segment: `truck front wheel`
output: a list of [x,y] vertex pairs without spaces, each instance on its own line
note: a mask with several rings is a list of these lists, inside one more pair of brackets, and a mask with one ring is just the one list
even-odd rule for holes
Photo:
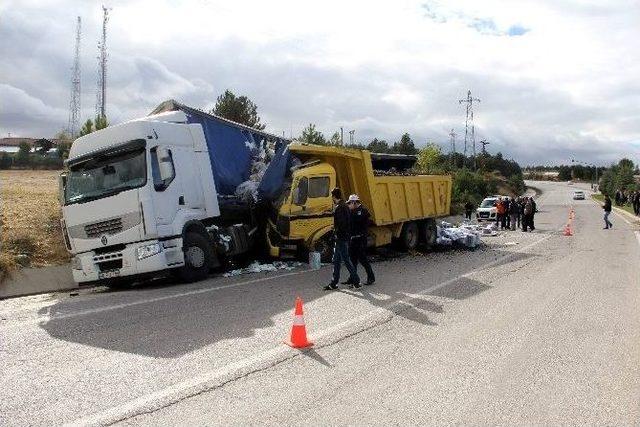
[[211,259],[213,255],[211,246],[206,238],[199,233],[191,232],[186,232],[183,248],[185,265],[178,269],[178,275],[181,280],[188,283],[205,279],[208,276],[211,263]]

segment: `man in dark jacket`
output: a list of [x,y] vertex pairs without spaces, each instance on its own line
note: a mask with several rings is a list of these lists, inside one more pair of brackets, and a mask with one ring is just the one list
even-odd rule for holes
[[323,288],[326,290],[333,290],[337,289],[340,278],[341,265],[343,261],[350,274],[349,282],[356,288],[362,287],[356,270],[349,257],[349,243],[351,235],[350,224],[350,210],[342,199],[342,191],[338,188],[334,188],[331,193],[333,201],[335,205],[333,213],[334,219],[334,230],[335,242],[333,258],[333,276],[331,282]]
[[529,227],[532,229],[530,230],[535,230],[535,215],[537,212],[537,205],[533,197],[530,197],[531,202],[532,206],[532,210],[531,215],[529,221]]
[[474,208],[474,205],[470,202],[472,201],[467,201],[464,206],[465,213],[465,217],[467,220],[471,220],[472,213]]
[[[359,198],[355,193],[349,196],[347,203],[351,213],[351,238],[349,248],[350,259],[356,270],[359,262],[364,268],[367,275],[367,280],[364,285],[373,285],[375,282],[375,275],[367,258],[367,243],[368,229],[370,218],[370,213],[362,204]],[[351,284],[351,281],[346,282]]]
[[605,195],[604,203],[603,207],[604,213],[604,217],[605,225],[604,229],[608,229],[613,227],[613,225],[608,219],[610,214],[612,210],[612,202],[609,196]]

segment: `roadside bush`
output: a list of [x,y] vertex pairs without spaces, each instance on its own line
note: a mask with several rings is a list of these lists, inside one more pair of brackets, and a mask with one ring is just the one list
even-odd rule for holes
[[34,254],[37,248],[37,244],[35,238],[31,235],[24,232],[18,232],[7,235],[2,243],[3,245],[3,249],[16,255],[20,254],[24,254],[30,256]]

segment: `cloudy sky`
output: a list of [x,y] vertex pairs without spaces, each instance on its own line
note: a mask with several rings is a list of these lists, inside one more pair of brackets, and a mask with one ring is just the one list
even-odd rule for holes
[[[469,90],[482,101],[475,106],[476,140],[487,139],[492,152],[500,151],[523,164],[549,164],[576,160],[606,164],[624,155],[640,162],[640,4],[636,1],[481,1],[477,0],[365,1],[161,1],[112,0],[107,42],[109,54],[107,114],[113,124],[149,113],[158,104],[170,97],[196,107],[209,108],[226,88],[255,100],[268,131],[297,135],[307,123],[315,123],[327,136],[342,127],[355,130],[356,141],[366,143],[374,137],[395,141],[408,131],[419,146],[431,140],[449,150],[448,135],[452,127],[458,135],[457,148],[463,147],[465,110],[458,102]],[[101,1],[1,1],[0,6],[0,136],[51,136],[67,125],[76,15],[82,17],[82,118],[90,118],[94,114],[97,73],[97,46],[101,24]]]

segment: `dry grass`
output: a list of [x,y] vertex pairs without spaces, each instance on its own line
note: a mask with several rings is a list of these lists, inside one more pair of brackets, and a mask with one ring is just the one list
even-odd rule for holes
[[59,171],[34,170],[0,170],[0,271],[4,262],[10,268],[16,265],[12,262],[16,254],[26,254],[30,259],[31,265],[35,267],[59,264],[69,261],[69,255],[65,248],[60,226],[61,210],[58,200],[58,180]]

